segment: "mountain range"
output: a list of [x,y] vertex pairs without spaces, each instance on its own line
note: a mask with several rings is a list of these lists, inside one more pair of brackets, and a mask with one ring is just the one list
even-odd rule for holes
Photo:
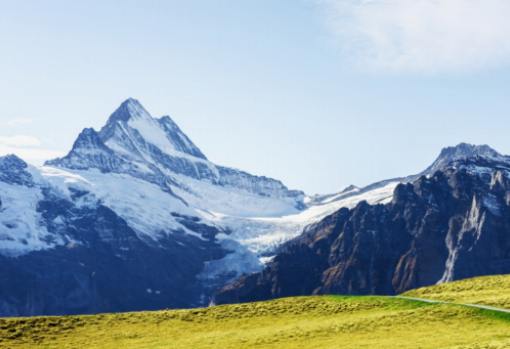
[[352,208],[343,208],[306,228],[303,234],[284,244],[276,255],[263,271],[242,277],[219,291],[216,296],[216,303],[243,302],[289,296],[317,294],[396,295],[411,289],[477,276],[510,273],[510,158],[499,154],[487,146],[476,146],[461,144],[456,147],[444,149],[437,160],[419,176],[412,176],[395,185],[390,201],[372,205],[362,200]]
[[393,294],[413,287],[478,275],[510,272],[510,193],[509,182],[510,160],[489,147],[464,144],[444,149],[435,162],[419,174],[381,181],[363,188],[351,186],[335,194],[310,196],[299,190],[290,190],[280,181],[212,163],[168,115],[155,119],[137,100],[129,98],[118,107],[99,131],[89,128],[83,129],[66,156],[48,161],[44,166],[31,166],[13,154],[0,159],[0,315],[9,316],[90,313],[204,306],[213,301],[222,303],[263,299],[289,295],[328,293],[373,294]]

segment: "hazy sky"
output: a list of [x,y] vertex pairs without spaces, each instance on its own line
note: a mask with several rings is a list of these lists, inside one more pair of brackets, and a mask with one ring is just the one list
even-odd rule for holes
[[212,161],[280,179],[290,187],[304,190],[309,193],[337,191],[350,184],[364,185],[376,180],[415,173],[425,168],[443,147],[461,142],[486,143],[504,153],[510,153],[510,20],[510,1],[504,0],[298,0],[109,1],[10,1],[0,0],[0,153],[17,153],[34,163],[68,151],[79,132],[86,127],[100,128],[114,109],[127,97],[137,97],[154,116],[169,114]]

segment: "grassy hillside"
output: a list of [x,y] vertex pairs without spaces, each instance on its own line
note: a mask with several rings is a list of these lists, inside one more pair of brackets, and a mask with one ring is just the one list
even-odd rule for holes
[[458,303],[476,304],[480,304],[510,309],[510,275],[500,275],[498,276],[492,276],[473,278],[435,286],[422,288],[406,292],[404,296],[432,299]]
[[[266,302],[221,306],[204,309],[178,310],[85,316],[47,317],[0,319],[0,348],[187,348],[216,348],[220,349],[257,348],[361,348],[396,349],[400,348],[496,349],[510,348],[510,315],[456,305],[430,304],[389,297],[351,297],[325,296],[289,298]],[[408,296],[442,299],[450,301],[477,302],[500,306],[507,304],[504,287],[510,292],[510,276],[475,279],[408,292]]]

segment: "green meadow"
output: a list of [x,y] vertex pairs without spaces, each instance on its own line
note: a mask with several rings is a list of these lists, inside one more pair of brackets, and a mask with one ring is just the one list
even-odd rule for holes
[[[488,310],[477,309],[455,304],[433,304],[399,298],[371,296],[367,297],[316,296],[287,298],[263,302],[220,306],[200,309],[75,316],[19,318],[0,318],[0,348],[152,348],[214,348],[218,349],[261,348],[343,348],[358,349],[362,348],[393,349],[403,348],[430,349],[448,348],[455,349],[497,349],[510,348],[510,315]],[[477,303],[505,307],[510,306],[510,277],[506,276],[484,277],[411,291],[406,296],[441,300],[459,303]]]

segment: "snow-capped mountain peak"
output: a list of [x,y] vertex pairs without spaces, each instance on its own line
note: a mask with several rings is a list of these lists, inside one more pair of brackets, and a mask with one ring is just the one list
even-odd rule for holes
[[156,147],[162,152],[168,155],[182,157],[192,156],[205,160],[205,156],[198,148],[180,129],[177,125],[170,117],[166,116],[159,119],[153,117],[141,104],[137,99],[129,98],[120,105],[109,118],[107,123],[99,132],[101,138],[106,145],[113,149],[125,154],[130,154],[144,152],[147,148]]
[[510,157],[499,153],[488,145],[476,145],[465,143],[461,143],[455,146],[443,148],[439,156],[422,174],[432,174],[449,166],[456,162],[466,160],[476,160],[480,159],[497,162],[510,162]]
[[128,98],[112,113],[108,120],[107,125],[122,121],[126,122],[132,118],[152,119],[152,116],[150,114],[137,99],[132,98]]
[[163,178],[168,171],[188,175],[194,177],[214,177],[216,171],[196,145],[184,134],[173,120],[168,115],[159,119],[153,118],[137,99],[130,98],[125,101],[112,113],[107,122],[98,133],[92,128],[83,129],[68,155],[62,158],[48,161],[47,165],[73,169],[83,169],[96,168],[104,172],[126,173],[135,177],[144,178],[155,183],[163,183],[167,181]]
[[454,160],[476,157],[492,158],[496,159],[505,157],[499,153],[488,145],[476,145],[465,143],[461,143],[455,146],[443,148],[439,157],[441,159],[453,161]]
[[[190,204],[199,208],[224,213],[234,213],[244,215],[264,215],[269,211],[273,215],[300,211],[303,207],[304,193],[289,190],[279,181],[265,177],[254,176],[239,170],[217,165],[209,161],[196,145],[192,142],[169,116],[154,119],[137,100],[130,98],[121,104],[109,118],[105,126],[98,133],[92,129],[85,129],[77,139],[71,152],[63,158],[48,161],[47,165],[76,170],[98,169],[102,172],[123,174],[148,181],[159,186],[165,191],[170,189]],[[233,205],[239,200],[245,200],[242,205]],[[248,206],[247,202],[257,204]]]

